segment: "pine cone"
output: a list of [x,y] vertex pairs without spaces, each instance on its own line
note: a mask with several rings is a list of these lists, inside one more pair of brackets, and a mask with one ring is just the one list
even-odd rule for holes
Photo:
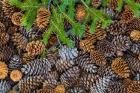
[[86,93],[85,89],[83,87],[75,86],[71,88],[70,88],[65,92],[67,93]]
[[6,17],[11,18],[11,17],[13,14],[17,9],[14,8],[16,7],[14,7],[9,4],[9,0],[2,0],[2,5],[3,3],[2,9]]
[[75,66],[73,66],[73,67],[64,72],[60,77],[60,79],[61,83],[65,85],[66,86],[71,86],[75,84],[76,84],[80,74],[80,70],[79,67]]
[[101,5],[102,1],[103,0],[92,0],[92,6],[95,8],[97,8]]
[[65,89],[64,85],[59,85],[54,89],[54,93],[65,93],[66,90]]
[[22,72],[28,75],[41,75],[45,74],[49,71],[50,71],[52,66],[51,66],[50,62],[46,59],[45,58],[43,59],[36,59],[24,65],[23,66],[21,69]]
[[124,84],[123,85],[123,81],[122,83],[120,79],[119,81],[111,82],[108,87],[108,89],[109,93],[127,93],[126,90],[126,88]]
[[139,41],[140,39],[140,31],[136,30],[133,30],[130,34],[130,38],[134,41]]
[[20,80],[18,84],[20,92],[25,93],[32,93],[30,92],[41,86],[44,80],[44,77],[40,76],[27,76],[29,77],[25,77],[21,80]]
[[5,32],[2,32],[0,35],[0,43],[4,45],[8,43],[7,42],[9,41],[9,34]]
[[27,42],[26,38],[21,34],[19,33],[14,33],[12,37],[12,41],[14,42],[14,45],[16,45],[18,49],[23,49],[24,50],[26,48]]
[[106,31],[104,29],[100,28],[96,29],[96,32],[94,33],[96,36],[97,40],[101,40],[105,38],[106,36]]
[[111,57],[111,56],[115,55],[116,51],[116,48],[113,44],[106,40],[100,40],[102,41],[98,41],[96,46],[97,50],[98,50],[102,53],[107,57]]
[[131,8],[127,5],[124,6],[124,10],[120,15],[120,20],[123,22],[127,23],[131,21],[133,19],[134,15],[133,10],[132,12]]
[[11,19],[12,23],[17,26],[21,26],[21,20],[23,16],[23,13],[20,12],[16,12],[12,15]]
[[92,87],[94,82],[95,82],[98,77],[98,75],[92,74],[86,74],[81,77],[80,78],[80,84],[84,86],[86,90],[88,90]]
[[140,93],[140,81],[134,81],[128,86],[127,91],[127,93]]
[[16,69],[20,69],[20,68],[22,64],[21,58],[17,55],[13,55],[10,60],[8,66],[10,70]]
[[43,83],[43,88],[47,88],[49,90],[47,91],[52,91],[58,84],[58,83],[54,76],[50,74],[46,75],[45,76],[45,81]]
[[6,46],[0,46],[0,59],[1,61],[5,61],[9,60],[13,53],[12,49],[10,47]]
[[86,15],[85,7],[83,5],[79,4],[76,6],[76,18],[79,22],[83,21]]
[[0,22],[0,32],[5,32],[6,28],[4,24]]
[[136,29],[134,30],[140,30],[140,19],[138,18],[133,18],[127,25],[128,29],[132,30]]
[[57,37],[53,35],[49,38],[47,46],[47,48],[51,48],[53,46],[57,43]]
[[94,47],[92,40],[91,40],[85,39],[87,40],[80,40],[79,44],[80,48],[81,49],[85,52],[91,52],[91,50],[95,48]]
[[110,77],[104,76],[105,77],[100,77],[97,79],[96,80],[93,84],[94,85],[90,88],[90,92],[93,93],[107,93],[107,91],[105,90],[107,90],[109,85],[111,81]]
[[130,55],[126,55],[125,60],[127,64],[128,64],[132,74],[134,70],[134,72],[140,72],[140,68],[139,70],[140,66],[140,61],[136,58]]
[[27,53],[24,53],[22,56],[22,63],[25,64],[26,64],[35,59],[36,58],[31,56]]
[[5,79],[8,75],[8,69],[7,64],[3,63],[5,62],[0,62],[0,79]]
[[38,55],[42,53],[45,49],[45,45],[43,44],[44,43],[38,40],[37,41],[33,41],[28,43],[26,49],[27,52],[29,56],[33,56],[33,57]]
[[14,90],[10,90],[10,91],[7,92],[9,93],[16,93],[18,92]]
[[114,72],[120,76],[124,78],[128,78],[130,76],[130,72],[128,64],[121,58],[117,58],[113,60],[111,66]]
[[18,28],[15,26],[12,26],[8,27],[7,33],[10,35],[12,35],[18,31]]
[[21,79],[23,75],[21,71],[17,70],[13,70],[10,74],[10,79],[11,77],[12,81],[16,82],[21,80],[19,79]]
[[94,50],[90,52],[90,56],[94,61],[95,59],[95,63],[99,66],[103,66],[107,64],[105,56],[100,52],[95,50]]
[[111,10],[116,11],[116,10],[118,3],[119,0],[110,0],[109,6],[108,6]]
[[62,59],[67,60],[72,60],[78,56],[78,53],[77,48],[68,48],[68,47],[64,45],[65,46],[61,46],[61,48],[59,50],[59,54]]
[[127,51],[125,50],[130,49],[130,45],[133,43],[131,42],[129,37],[122,35],[117,35],[119,36],[115,36],[113,40],[112,41],[112,42],[115,46],[118,52],[119,51]]
[[109,29],[110,34],[115,35],[125,34],[127,29],[127,25],[124,23],[116,21],[115,21],[109,25],[107,29],[108,31]]
[[79,66],[85,71],[89,73],[96,73],[98,68],[97,67],[95,64],[95,60],[93,60],[91,59],[89,54],[87,53],[83,53],[85,54],[81,54],[73,61],[77,62],[75,63],[79,65],[77,66]]
[[72,60],[68,61],[68,60],[59,59],[55,64],[57,70],[61,72],[64,71],[65,71],[74,65],[74,62]]
[[47,27],[49,23],[50,17],[51,14],[49,10],[46,9],[48,8],[43,7],[39,8],[39,9],[37,13],[37,16],[36,23],[39,28],[42,29]]
[[0,92],[2,93],[6,93],[11,89],[11,85],[9,84],[10,83],[5,80],[0,80]]
[[138,43],[133,43],[131,47],[130,48],[131,51],[135,54],[139,54],[140,52],[140,44]]

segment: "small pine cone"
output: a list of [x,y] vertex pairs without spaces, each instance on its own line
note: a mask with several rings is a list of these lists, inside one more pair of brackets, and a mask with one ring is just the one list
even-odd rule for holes
[[10,76],[11,80],[15,82],[20,81],[20,79],[21,79],[23,75],[21,71],[17,70],[13,70],[10,74]]
[[92,48],[93,50],[94,48],[93,42],[87,39],[85,40],[80,40],[79,44],[80,48],[81,49],[85,52],[91,52]]
[[96,81],[99,76],[94,74],[85,74],[81,77],[80,78],[80,84],[84,86],[86,90],[89,90],[92,86],[95,81]]
[[124,10],[120,15],[120,20],[123,22],[127,23],[131,21],[133,19],[134,15],[133,10],[132,12],[131,8],[127,5],[124,6]]
[[10,35],[12,35],[18,31],[18,27],[14,26],[9,26],[11,27],[8,27],[7,33]]
[[119,51],[127,51],[125,50],[130,49],[130,45],[133,43],[131,42],[129,37],[121,35],[117,35],[119,36],[115,36],[113,40],[112,41],[112,42],[115,46],[118,52]]
[[99,68],[97,74],[101,77],[105,76],[113,78],[116,77],[118,78],[118,75],[112,70],[111,66],[103,66]]
[[136,58],[130,55],[126,55],[125,60],[127,64],[128,64],[132,74],[134,70],[134,72],[140,72],[140,68],[139,70],[140,66],[140,60],[139,62],[138,58]]
[[130,48],[131,51],[135,54],[139,54],[140,52],[140,44],[138,43],[133,43],[131,47]]
[[140,93],[140,81],[134,81],[128,86],[127,91],[127,93]]
[[3,63],[5,62],[0,62],[0,79],[5,79],[8,75],[8,69],[7,64]]
[[128,78],[130,75],[130,70],[128,64],[121,58],[117,58],[113,60],[111,66],[113,71],[120,76],[124,78]]
[[11,19],[12,23],[17,26],[21,26],[21,22],[23,15],[24,14],[20,12],[16,12],[12,15]]
[[103,66],[107,64],[107,62],[105,56],[100,52],[96,50],[94,50],[90,52],[90,57],[94,60],[95,60],[96,65],[101,66]]
[[130,38],[134,41],[139,41],[140,39],[140,31],[136,30],[133,30],[130,34]]
[[75,86],[71,88],[66,91],[66,93],[86,93],[85,89],[83,87]]
[[11,17],[13,14],[17,9],[14,8],[16,7],[14,7],[9,4],[9,0],[2,0],[2,5],[3,3],[2,9],[6,17],[11,18]]
[[92,60],[90,57],[89,53],[83,53],[85,54],[81,54],[73,61],[77,62],[75,63],[79,65],[77,66],[79,66],[85,71],[91,73],[96,73],[98,68],[97,67],[95,64],[95,60]]
[[4,45],[8,43],[7,42],[9,41],[9,34],[5,32],[2,32],[0,35],[0,43]]
[[45,77],[45,81],[43,83],[43,88],[48,88],[50,90],[54,89],[58,84],[58,83],[54,76],[50,74],[43,76]]
[[52,67],[50,63],[47,59],[43,58],[45,59],[36,59],[24,65],[23,66],[21,69],[22,72],[28,75],[41,75],[45,74],[49,71],[50,71]]
[[116,21],[115,21],[109,25],[107,29],[108,31],[109,29],[110,34],[115,35],[125,34],[126,33],[127,25],[124,23]]
[[19,69],[21,67],[22,63],[21,58],[17,55],[13,55],[10,60],[8,66],[10,70],[17,69]]
[[118,3],[119,0],[110,0],[109,6],[108,6],[111,10],[116,11],[116,10]]
[[7,92],[9,93],[18,93],[18,92],[14,90],[10,90],[10,91]]
[[128,29],[133,30],[133,29],[138,30],[140,30],[140,18],[133,18],[127,25]]
[[45,46],[42,41],[36,40],[38,41],[33,41],[28,43],[26,49],[26,50],[28,54],[28,55],[32,56],[36,56],[40,54],[45,50]]
[[1,61],[5,61],[9,60],[13,53],[12,49],[10,47],[6,46],[0,46],[0,59]]
[[0,32],[5,32],[6,28],[4,24],[0,22]]
[[22,63],[25,64],[26,64],[35,59],[35,57],[31,56],[27,53],[24,53],[22,56]]
[[120,81],[122,80],[119,81],[111,82],[108,87],[108,89],[109,93],[127,93],[126,90],[126,88],[124,84],[122,84],[124,83]]
[[74,63],[71,59],[70,61],[68,60],[59,59],[55,64],[57,70],[61,72],[64,71],[65,71],[74,65]]
[[26,48],[27,42],[26,38],[21,34],[19,33],[14,33],[12,37],[12,41],[14,42],[14,45],[16,45],[18,49],[23,49],[24,50]]
[[83,21],[86,16],[86,13],[84,5],[80,4],[79,3],[76,7],[76,18],[79,22]]
[[54,93],[65,93],[66,89],[65,91],[65,86],[63,85],[59,85],[54,89]]
[[111,56],[115,55],[116,51],[116,48],[113,44],[106,40],[100,40],[102,41],[98,41],[96,46],[97,50],[98,50],[102,53],[107,57],[111,57]]
[[92,6],[95,8],[97,8],[101,5],[102,1],[103,0],[92,0]]
[[5,80],[0,80],[0,92],[2,93],[6,93],[10,90],[11,86],[12,85],[8,84],[10,83]]
[[69,69],[63,73],[61,74],[60,79],[61,83],[64,84],[64,85],[69,87],[75,84],[76,84],[80,74],[80,70],[79,67],[75,66],[73,66],[73,67]]
[[47,8],[43,7],[39,8],[39,9],[37,13],[37,16],[36,23],[39,28],[42,29],[47,27],[49,23],[51,13],[50,12]]
[[64,45],[65,46],[61,46],[61,47],[58,52],[59,52],[60,57],[65,60],[72,60],[78,56],[78,53],[77,48],[68,48],[68,47]]
[[111,78],[106,76],[102,77],[100,77],[97,79],[96,80],[93,84],[91,88],[90,87],[90,92],[93,93],[107,93],[107,91],[105,90],[107,90],[109,85],[111,81]]
[[25,77],[21,80],[20,80],[18,84],[20,92],[25,93],[31,93],[31,91],[35,90],[37,88],[42,85],[43,81],[44,81],[44,77],[40,76],[27,76],[29,77]]
[[47,48],[51,48],[53,46],[57,43],[57,37],[53,35],[49,38],[47,46]]
[[100,40],[105,39],[106,35],[106,31],[104,29],[100,28],[96,29],[96,32],[94,33],[96,36],[97,40]]

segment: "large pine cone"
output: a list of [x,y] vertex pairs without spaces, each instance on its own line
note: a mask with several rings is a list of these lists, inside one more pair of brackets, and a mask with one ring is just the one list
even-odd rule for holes
[[21,26],[21,22],[23,15],[21,12],[16,12],[12,15],[11,19],[12,23],[17,26]]

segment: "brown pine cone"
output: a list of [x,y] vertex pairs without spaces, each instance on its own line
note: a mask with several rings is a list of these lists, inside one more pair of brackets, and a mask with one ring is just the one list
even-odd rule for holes
[[45,45],[43,44],[44,43],[38,40],[37,41],[33,41],[28,43],[26,49],[26,50],[28,54],[28,55],[32,56],[36,56],[42,53],[45,49]]
[[120,19],[121,21],[126,23],[130,22],[133,18],[134,17],[134,13],[133,12],[128,5],[126,5],[124,6],[124,10],[120,15]]
[[79,4],[76,6],[76,18],[79,22],[83,21],[86,15],[85,7],[83,5]]
[[6,45],[9,40],[9,34],[5,32],[2,32],[0,35],[0,43],[4,45],[5,43]]
[[21,26],[21,22],[23,15],[24,14],[20,12],[16,12],[12,15],[11,19],[12,23],[17,26]]
[[5,61],[9,60],[13,53],[12,49],[10,47],[6,46],[0,46],[0,59],[1,61]]
[[97,8],[101,5],[102,1],[103,0],[92,0],[92,6],[95,8]]
[[6,29],[4,24],[0,22],[0,32],[4,32]]
[[8,75],[8,68],[6,63],[5,65],[5,63],[0,61],[0,79],[5,79]]
[[99,66],[103,66],[107,64],[107,62],[105,56],[100,52],[96,50],[92,50],[90,53],[90,57],[94,60],[95,60],[95,63]]
[[128,64],[121,58],[117,58],[113,60],[111,66],[113,71],[120,76],[124,78],[128,78],[130,75],[130,70]]
[[14,7],[9,4],[9,0],[2,0],[2,5],[3,3],[2,9],[6,17],[11,18],[11,17],[16,10],[15,7]]
[[140,81],[133,81],[127,88],[127,93],[140,93]]
[[36,25],[40,28],[42,29],[47,27],[49,23],[51,13],[50,12],[47,8],[43,7],[39,8],[39,9],[37,13]]
[[65,93],[66,90],[65,89],[64,85],[59,85],[54,89],[54,93]]
[[139,41],[140,39],[140,31],[136,30],[133,30],[130,34],[130,38],[134,41]]
[[35,58],[29,55],[27,54],[29,53],[24,53],[22,57],[22,60],[23,64],[27,64],[29,62]]
[[109,7],[112,11],[115,11],[117,7],[118,3],[119,0],[110,0]]
[[27,42],[26,38],[21,34],[19,33],[14,33],[12,37],[12,41],[14,42],[14,45],[16,45],[18,49],[23,49],[24,50],[26,48]]
[[10,26],[7,31],[8,34],[11,35],[17,32],[18,31],[18,27],[14,26]]
[[104,29],[100,28],[96,29],[96,32],[94,33],[96,36],[97,40],[101,40],[105,38],[106,36],[106,31]]
[[19,79],[21,79],[23,75],[21,71],[17,70],[13,70],[10,74],[10,79],[11,77],[12,81],[16,82],[21,80]]

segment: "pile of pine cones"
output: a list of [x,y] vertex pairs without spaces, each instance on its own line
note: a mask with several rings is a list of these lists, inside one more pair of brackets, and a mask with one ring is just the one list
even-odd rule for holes
[[[45,7],[41,7],[38,11],[37,19],[31,30],[32,31],[27,32],[24,27],[21,26],[21,18],[23,15],[22,11],[8,4],[8,0],[3,0],[0,4],[0,68],[0,93],[140,93],[140,18],[135,18],[130,8],[125,4],[123,11],[119,13],[116,13],[115,8],[118,0],[112,0],[108,7],[109,13],[111,12],[114,22],[109,25],[106,29],[101,28],[100,21],[96,28],[96,32],[93,34],[89,33],[89,26],[87,25],[86,33],[82,40],[77,40],[75,48],[69,48],[64,45],[60,45],[60,48],[56,47],[58,42],[56,36],[52,36],[49,41],[49,45],[45,45],[41,40],[41,37],[43,30],[39,30],[47,27],[48,23],[49,23],[50,13]],[[84,10],[84,6],[82,4],[78,4],[76,10],[76,17],[77,21],[82,21],[86,14]],[[92,7],[99,8],[102,0],[92,0]],[[45,57],[43,53],[47,47],[51,48],[47,55]],[[46,19],[42,20],[45,15]],[[68,28],[66,24],[67,29]]]

